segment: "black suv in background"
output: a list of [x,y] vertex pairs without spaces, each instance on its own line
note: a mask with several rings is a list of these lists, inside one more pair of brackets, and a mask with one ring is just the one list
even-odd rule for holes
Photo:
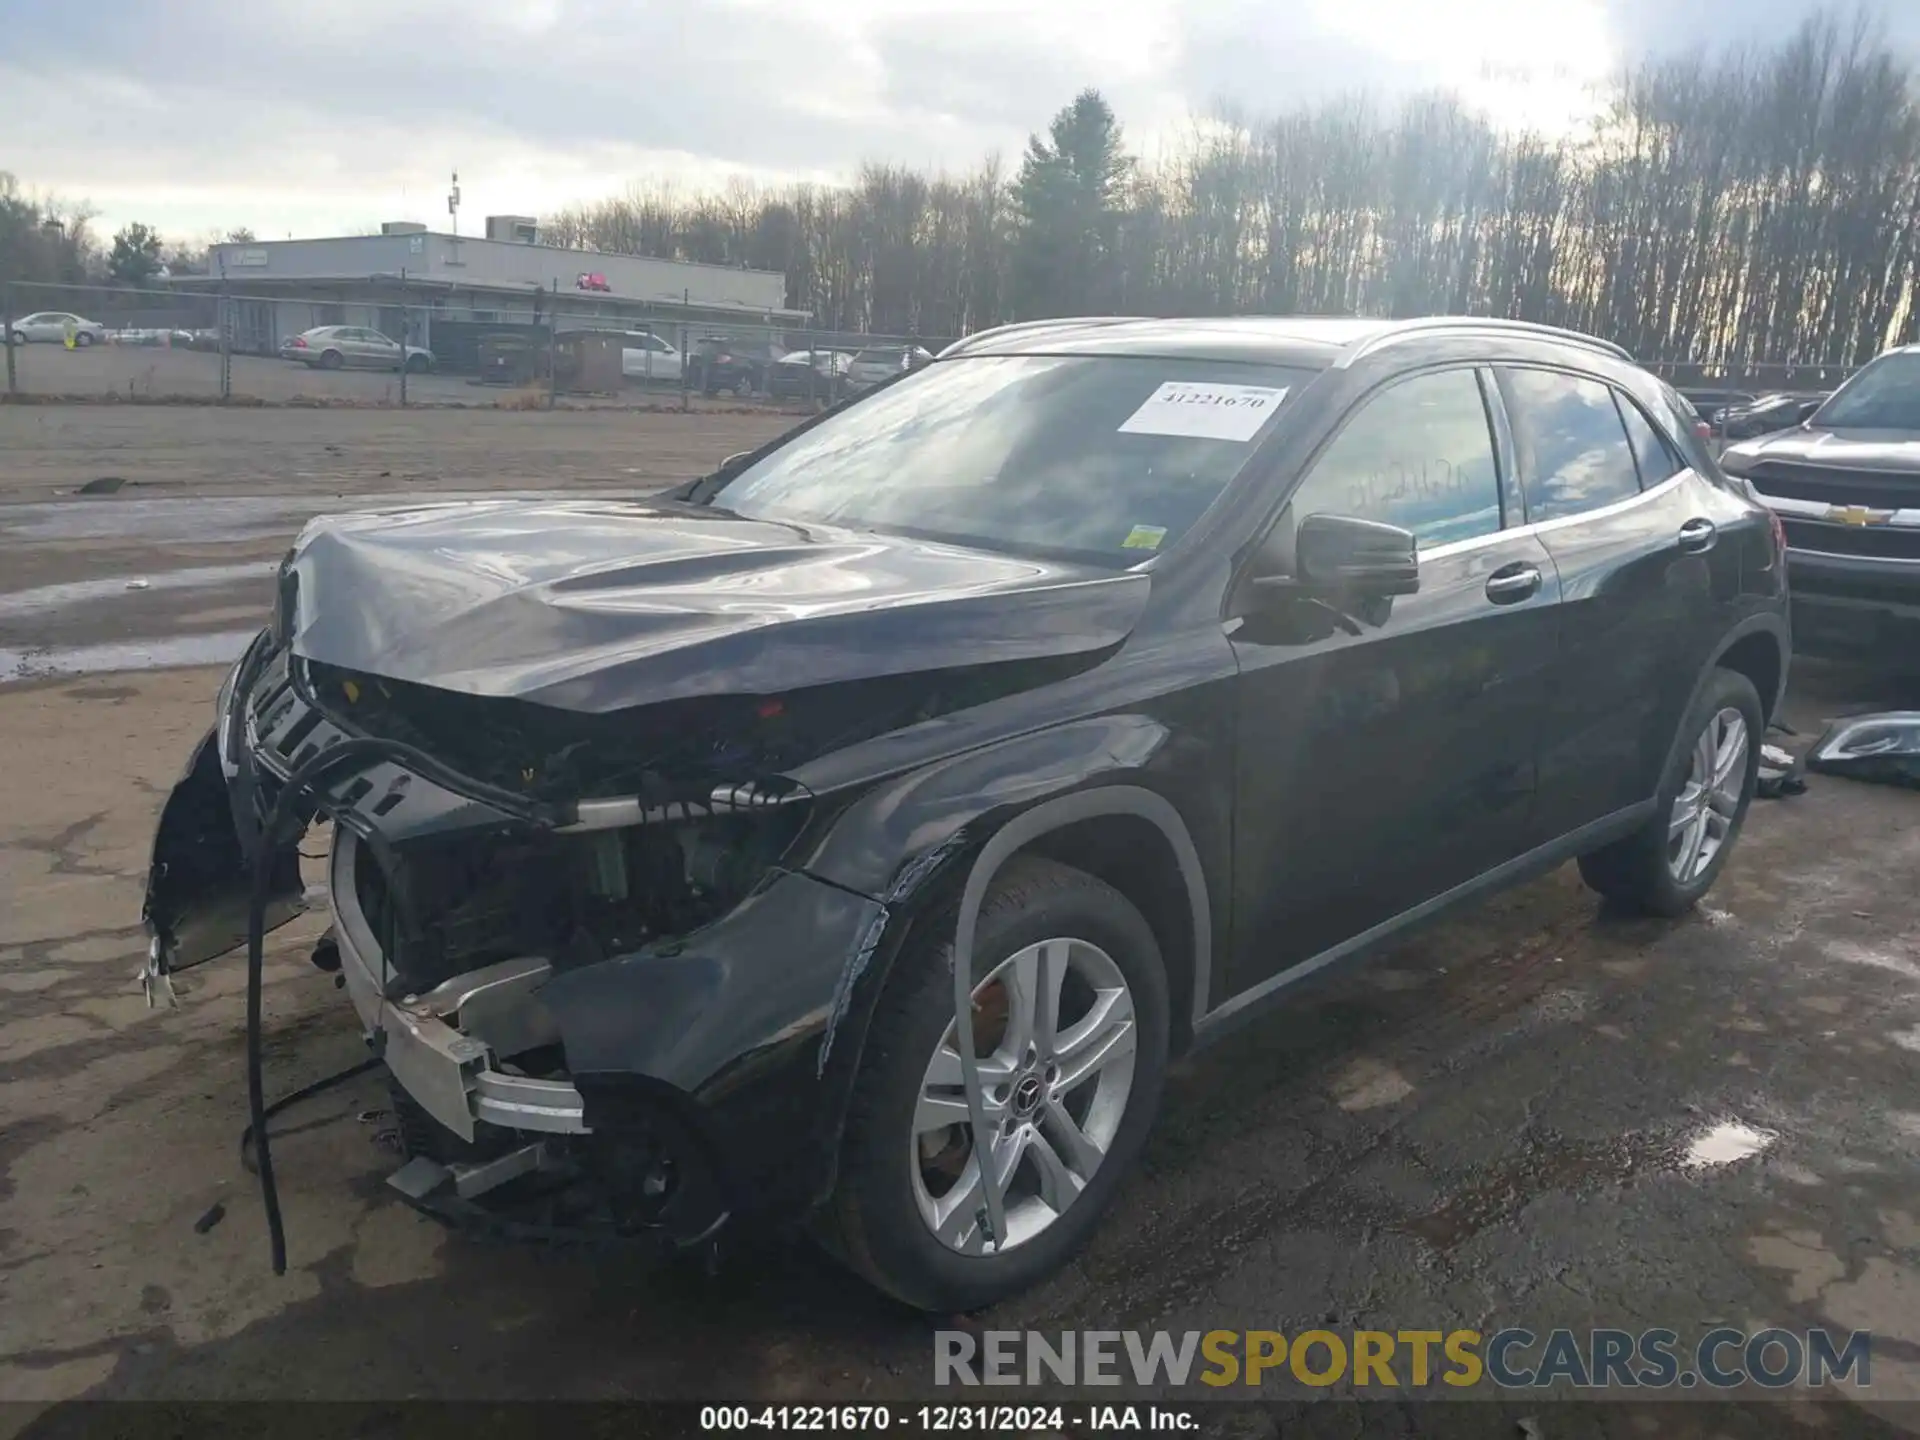
[[1798,649],[1911,656],[1920,637],[1920,345],[1887,351],[1856,373],[1796,425],[1727,447],[1719,460],[1727,474],[1741,478],[1783,524],[1793,588],[1794,633]]
[[696,343],[688,360],[688,385],[710,397],[724,391],[742,396],[765,389],[767,370],[773,359],[768,343],[756,341],[738,341],[721,337],[706,337]]
[[502,499],[311,522],[283,563],[277,612],[223,686],[217,718],[161,815],[147,900],[150,986],[235,944],[245,863],[270,924],[303,904],[297,847],[310,819],[329,826],[332,929],[314,959],[337,976],[395,1084],[411,1156],[393,1183],[423,1209],[705,1244],[724,1226],[806,1220],[859,1274],[918,1307],[973,1309],[1055,1271],[1092,1232],[1148,1135],[1171,1061],[1285,998],[1295,984],[1450,910],[1574,858],[1599,893],[1656,915],[1679,915],[1713,886],[1739,834],[1788,659],[1784,562],[1767,513],[1718,472],[1677,395],[1602,341],[1516,323],[1259,318],[1048,322],[990,331],[661,499]]

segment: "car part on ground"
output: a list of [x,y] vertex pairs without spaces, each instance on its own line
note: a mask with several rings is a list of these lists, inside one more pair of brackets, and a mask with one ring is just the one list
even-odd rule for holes
[[[704,1245],[722,1227],[808,1222],[874,1283],[923,1307],[987,1304],[1057,1268],[1087,1237],[1144,1139],[1168,1057],[1229,1032],[1306,978],[1477,896],[1581,855],[1598,889],[1659,913],[1678,913],[1711,886],[1735,843],[1787,667],[1784,569],[1767,513],[1719,474],[1664,389],[1600,341],[1492,321],[1247,320],[1012,327],[806,422],[669,495],[645,501],[490,501],[312,521],[281,566],[271,620],[221,686],[215,722],[162,811],[148,883],[149,989],[246,941],[256,1057],[263,935],[303,906],[297,848],[308,825],[327,830],[332,937],[318,950],[394,1082],[408,1202],[446,1214],[474,1207],[534,1228]],[[1441,445],[1458,483],[1429,494],[1364,483],[1407,448]]]
[[1899,711],[1849,717],[1834,722],[1809,751],[1807,766],[1816,771],[1857,779],[1920,789],[1920,711]]
[[1804,763],[1801,757],[1781,747],[1769,744],[1762,746],[1756,785],[1755,799],[1776,799],[1803,793],[1806,787],[1803,775]]

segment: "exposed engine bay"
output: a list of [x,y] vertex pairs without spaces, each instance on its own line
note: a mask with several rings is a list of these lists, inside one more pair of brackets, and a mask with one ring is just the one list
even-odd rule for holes
[[500,960],[531,955],[547,958],[556,971],[593,963],[696,928],[731,909],[773,865],[804,821],[804,806],[788,806],[758,814],[726,815],[565,835],[525,831],[483,832],[408,846],[402,863],[389,870],[372,845],[355,847],[352,881],[358,902],[397,985],[416,992]]

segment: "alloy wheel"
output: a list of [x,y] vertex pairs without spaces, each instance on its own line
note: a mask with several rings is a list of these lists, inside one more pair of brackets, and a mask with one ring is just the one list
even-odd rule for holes
[[1104,950],[1083,939],[1061,937],[1026,946],[1003,961],[973,991],[975,1046],[987,1135],[983,1145],[970,1120],[955,1026],[949,1025],[924,1071],[909,1143],[915,1199],[924,1223],[946,1247],[964,1254],[988,1253],[980,1156],[987,1154],[1003,1191],[1006,1234],[994,1249],[1002,1252],[1033,1238],[1061,1217],[1079,1198],[1105,1158],[1126,1113],[1133,1082],[1137,1038],[1132,994],[1118,966]]
[[1738,708],[1725,707],[1714,715],[1694,742],[1687,778],[1675,799],[1669,816],[1667,856],[1669,869],[1675,881],[1684,886],[1693,884],[1705,873],[1725,843],[1739,809],[1745,784],[1750,737],[1746,718]]

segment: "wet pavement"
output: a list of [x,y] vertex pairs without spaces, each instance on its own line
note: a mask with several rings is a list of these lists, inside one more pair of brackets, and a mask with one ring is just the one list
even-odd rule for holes
[[[1875,1410],[1911,1423],[1920,1377],[1920,794],[1812,775],[1805,795],[1756,805],[1736,856],[1708,904],[1678,923],[1611,916],[1567,868],[1323,982],[1285,1009],[1177,1068],[1143,1164],[1086,1254],[1058,1278],[974,1321],[994,1329],[1432,1329],[1830,1326],[1873,1329]],[[0,508],[0,643],[36,665],[115,669],[0,684],[0,989],[0,1398],[127,1397],[901,1399],[929,1394],[934,1323],[879,1300],[799,1242],[736,1252],[714,1277],[601,1255],[505,1247],[447,1234],[388,1198],[380,1086],[363,1079],[291,1113],[276,1153],[291,1253],[289,1275],[273,1278],[256,1197],[234,1148],[244,1120],[241,966],[217,963],[187,977],[180,1010],[148,1012],[134,979],[147,842],[156,808],[208,718],[217,669],[127,670],[131,646],[167,665],[232,642],[301,506],[273,494],[176,511],[127,492]],[[303,921],[268,947],[268,1090],[283,1094],[363,1054],[348,1006],[302,957]],[[1804,748],[1828,716],[1915,703],[1915,689],[1853,668],[1800,664],[1787,716]],[[1857,1434],[1863,1412],[1780,1404],[1786,1433]]]

